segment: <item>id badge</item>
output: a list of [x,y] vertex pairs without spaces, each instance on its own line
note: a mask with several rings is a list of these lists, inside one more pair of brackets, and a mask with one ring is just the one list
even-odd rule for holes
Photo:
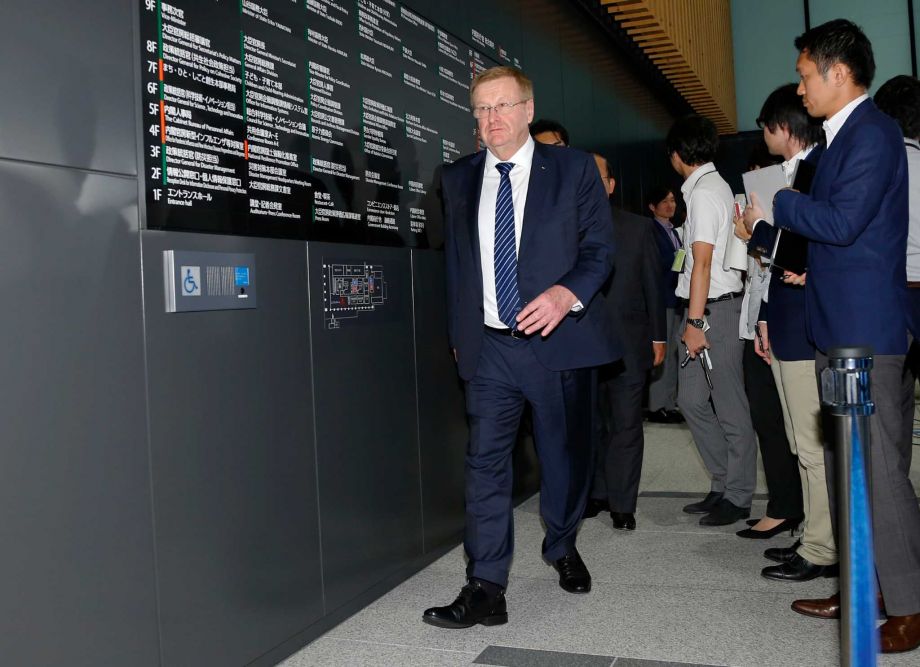
[[671,271],[679,273],[683,271],[686,255],[686,251],[682,248],[679,248],[675,253],[673,262],[671,267]]

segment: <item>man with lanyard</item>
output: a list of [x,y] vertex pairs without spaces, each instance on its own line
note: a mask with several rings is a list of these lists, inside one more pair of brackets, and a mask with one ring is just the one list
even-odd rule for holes
[[699,524],[709,526],[727,525],[748,517],[756,479],[756,444],[743,384],[742,366],[743,344],[737,335],[744,284],[738,271],[723,268],[723,261],[732,230],[733,194],[712,163],[718,146],[718,136],[714,124],[703,116],[691,115],[676,121],[668,133],[666,147],[672,166],[685,180],[682,189],[687,208],[683,247],[676,260],[684,263],[676,292],[686,308],[682,338],[687,352],[679,372],[678,402],[711,478],[711,490],[704,500],[684,507],[686,514],[704,514]]

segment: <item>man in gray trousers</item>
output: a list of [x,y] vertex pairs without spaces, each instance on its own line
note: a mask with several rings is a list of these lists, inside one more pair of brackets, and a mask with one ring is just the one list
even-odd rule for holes
[[704,500],[685,506],[682,511],[691,514],[706,514],[699,520],[702,526],[728,525],[748,517],[756,479],[756,443],[744,389],[742,372],[743,344],[738,335],[743,286],[740,271],[723,269],[723,260],[733,231],[733,194],[712,163],[718,146],[718,136],[714,124],[705,117],[693,115],[678,119],[667,134],[666,145],[672,166],[685,180],[681,190],[688,208],[683,241],[683,265],[676,292],[686,309],[681,328],[686,357],[679,371],[678,402],[711,478],[711,490]]

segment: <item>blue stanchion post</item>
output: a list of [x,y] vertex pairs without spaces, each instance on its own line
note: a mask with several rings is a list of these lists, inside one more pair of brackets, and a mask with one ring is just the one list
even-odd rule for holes
[[871,349],[866,347],[841,347],[828,350],[828,367],[822,373],[822,403],[834,423],[834,446],[836,450],[836,497],[840,567],[841,619],[841,664],[850,667],[875,666],[878,650],[876,579],[873,552],[869,480],[869,417],[876,411],[871,396],[870,376],[873,362]]

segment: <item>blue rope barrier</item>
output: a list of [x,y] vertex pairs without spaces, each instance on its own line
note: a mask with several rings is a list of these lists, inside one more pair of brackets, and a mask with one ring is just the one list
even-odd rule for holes
[[878,615],[876,593],[876,575],[874,562],[870,506],[864,453],[857,423],[858,408],[852,408],[850,412],[852,443],[852,464],[849,482],[851,502],[851,519],[845,539],[849,540],[851,561],[850,565],[849,598],[851,602],[851,614],[849,618],[851,639],[850,648],[850,665],[864,667],[874,666],[879,649],[878,632],[876,628]]

